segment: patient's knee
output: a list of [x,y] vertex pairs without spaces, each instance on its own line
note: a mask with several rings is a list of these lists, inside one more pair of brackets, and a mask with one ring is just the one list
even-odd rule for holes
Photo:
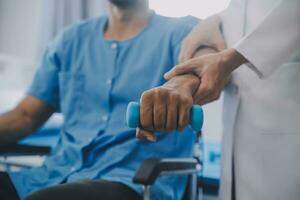
[[[25,200],[51,200],[51,199],[53,200],[51,193],[50,194],[49,189],[44,189],[42,190],[41,190],[34,192],[25,198]],[[57,198],[56,200],[58,200]]]
[[48,199],[43,193],[38,191],[39,192],[34,192],[34,193],[26,197],[25,200],[48,200]]

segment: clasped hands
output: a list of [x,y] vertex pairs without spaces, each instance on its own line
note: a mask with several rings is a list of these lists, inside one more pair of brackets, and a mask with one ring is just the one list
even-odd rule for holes
[[190,110],[194,104],[204,105],[218,99],[223,89],[229,80],[232,72],[247,60],[233,48],[226,49],[224,40],[220,28],[220,19],[216,16],[207,19],[199,23],[183,42],[181,52],[179,57],[180,63],[164,75],[167,82],[162,86],[145,91],[142,95],[140,103],[140,128],[137,129],[136,135],[138,139],[154,142],[158,139],[154,133],[156,131],[162,132],[183,131],[189,123]]

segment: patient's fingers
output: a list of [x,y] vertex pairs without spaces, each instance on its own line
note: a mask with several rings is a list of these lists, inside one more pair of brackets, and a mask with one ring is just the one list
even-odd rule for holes
[[167,106],[167,117],[166,130],[167,132],[172,131],[177,129],[178,115],[178,98],[174,95],[178,95],[177,94],[173,94],[168,98],[170,98],[169,102]]
[[152,142],[156,142],[157,139],[155,134],[149,131],[139,128],[137,128],[136,131],[136,137],[141,140],[146,140]]
[[152,130],[154,129],[153,120],[153,96],[149,91],[145,91],[147,92],[144,92],[141,98],[140,107],[140,123],[141,127],[142,127],[148,130]]
[[160,93],[166,93],[162,90],[156,89],[156,91],[154,93],[155,97],[154,110],[153,117],[154,115],[154,130],[160,131],[164,131],[166,124],[166,116],[167,112],[166,109],[166,105],[167,103],[165,99],[165,95]]

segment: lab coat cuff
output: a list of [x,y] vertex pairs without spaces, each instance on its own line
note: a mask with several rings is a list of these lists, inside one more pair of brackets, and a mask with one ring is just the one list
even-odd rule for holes
[[266,60],[263,52],[259,52],[259,51],[255,46],[251,45],[251,42],[243,40],[242,40],[232,47],[249,61],[246,64],[246,66],[250,69],[261,79],[263,79],[267,77],[272,74],[275,69],[273,68],[275,67],[268,65],[271,63],[266,62]]

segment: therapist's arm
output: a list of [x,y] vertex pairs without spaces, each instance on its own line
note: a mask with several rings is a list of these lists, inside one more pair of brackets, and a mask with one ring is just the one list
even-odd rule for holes
[[258,27],[253,32],[241,39],[235,47],[227,49],[215,54],[192,59],[178,65],[165,75],[165,79],[170,79],[176,76],[189,73],[197,74],[201,79],[201,84],[196,94],[197,101],[196,102],[200,104],[205,104],[215,100],[220,94],[232,72],[243,64],[247,64],[250,68],[256,72],[260,78],[266,78],[279,68],[283,63],[288,61],[292,56],[295,53],[300,49],[300,27],[297,22],[300,18],[300,1],[296,0],[290,0],[288,1],[280,1]]
[[27,136],[32,133],[39,128],[42,124],[48,120],[50,116],[54,113],[54,108],[48,105],[36,98],[31,96],[26,96],[19,104],[15,109],[0,116],[0,145],[4,145],[17,142],[19,140]]
[[217,53],[213,53],[208,55],[205,55],[191,59],[174,67],[172,70],[165,74],[165,79],[169,80],[177,76],[191,73],[196,75],[201,79],[201,83],[199,87],[194,96],[194,101],[198,104],[203,105],[209,103],[218,99],[223,89],[229,80],[233,71],[243,64],[248,62],[246,58],[244,57],[234,49],[230,48]]
[[268,77],[285,62],[289,59],[296,50],[300,49],[300,27],[299,23],[300,15],[300,0],[281,0],[255,30],[238,42],[238,43],[234,48],[249,61],[250,65],[249,65],[256,73],[262,77]]

